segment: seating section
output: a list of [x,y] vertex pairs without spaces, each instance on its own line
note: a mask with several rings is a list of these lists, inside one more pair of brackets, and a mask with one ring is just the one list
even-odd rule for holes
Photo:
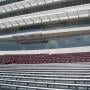
[[16,64],[4,65],[0,65],[0,90],[90,90],[90,63],[85,62],[86,63],[60,63],[44,64]]
[[19,55],[21,54],[15,55],[0,55],[0,63],[3,64],[16,64],[14,63],[19,64],[31,64],[46,63],[63,63],[78,62],[90,62],[90,53],[73,53],[71,54],[25,54]]

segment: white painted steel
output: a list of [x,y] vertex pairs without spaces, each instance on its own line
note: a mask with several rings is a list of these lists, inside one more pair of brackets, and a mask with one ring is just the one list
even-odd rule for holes
[[[89,18],[90,16],[90,4],[83,4],[85,5],[80,5],[69,7],[56,9],[45,11],[35,13],[23,15],[12,17],[8,18],[0,19],[0,29],[2,29],[0,30],[14,27],[18,26],[16,27],[23,26],[31,25],[35,24],[33,25],[39,24],[43,24],[51,22],[62,21],[64,21],[69,20],[67,21],[74,19]],[[26,21],[29,20],[29,22]]]

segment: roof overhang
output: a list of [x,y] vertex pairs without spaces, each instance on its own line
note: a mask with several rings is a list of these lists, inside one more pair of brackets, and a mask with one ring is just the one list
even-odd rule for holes
[[90,8],[90,4],[83,4],[85,5],[80,5],[69,7],[56,9],[44,11],[35,13],[22,15],[8,18],[2,19],[0,19],[0,30],[3,31],[1,30],[6,30],[10,28],[20,27],[29,26],[27,25],[31,26],[33,25],[44,24],[54,22],[59,22],[73,20],[71,21],[75,20],[79,19],[77,20],[84,18],[89,18],[90,16],[90,10],[89,12]]

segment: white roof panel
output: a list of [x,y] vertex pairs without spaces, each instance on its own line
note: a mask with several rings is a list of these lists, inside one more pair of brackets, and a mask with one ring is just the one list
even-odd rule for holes
[[25,7],[21,4],[23,3],[19,3],[12,5],[18,9],[16,10],[20,9],[23,9]]
[[[4,5],[0,7],[8,8],[7,7],[13,8],[12,10],[7,10],[8,12],[12,12],[16,10],[26,9],[25,8],[32,8],[32,7],[40,6],[41,5],[53,4],[53,3],[61,2],[62,3],[62,2],[68,2],[68,1],[72,1],[72,0],[24,0],[24,1],[19,1],[19,2],[11,3],[11,4]],[[7,13],[7,12],[4,12],[4,13]],[[15,8],[15,9],[14,9]]]
[[38,5],[42,5],[45,4],[45,0],[36,0],[38,1]]
[[31,0],[33,1],[29,3],[31,3],[31,6],[37,6],[37,4],[36,0]]
[[45,23],[50,21],[51,20],[47,17],[49,16],[43,16],[39,18],[42,20],[42,23]]
[[7,10],[2,7],[0,7],[0,12],[1,14],[7,12],[5,11]]
[[79,17],[88,17],[89,15],[88,10],[80,10],[78,11]]
[[69,13],[68,14],[69,19],[75,18],[79,18],[78,12],[74,11],[73,11]]
[[41,19],[38,17],[34,18],[33,17],[34,24],[41,23]]
[[[38,12],[35,13],[22,15],[9,18],[2,19],[1,18],[0,23],[4,24],[8,22],[13,23],[14,21],[18,21],[17,22],[22,24],[19,25],[23,26],[21,25],[24,25],[24,21],[23,23],[20,22],[23,20],[25,21],[26,19],[30,19],[35,22],[34,23],[34,24],[39,23],[39,24],[42,23],[50,22],[55,21],[61,20],[61,21],[65,20],[81,18],[86,18],[84,17],[88,18],[90,14],[89,12],[90,8],[90,4],[86,4],[84,5],[79,5],[71,7],[66,8],[62,8],[50,10],[46,11]],[[69,11],[66,9],[71,9],[76,7],[77,9],[78,7],[78,11],[76,8],[76,11],[75,10],[73,11],[69,10]],[[27,22],[28,25],[30,25],[30,22]],[[84,7],[82,6],[86,6],[86,8],[83,8]],[[81,10],[82,7],[83,9]],[[88,9],[87,7],[88,5]]]

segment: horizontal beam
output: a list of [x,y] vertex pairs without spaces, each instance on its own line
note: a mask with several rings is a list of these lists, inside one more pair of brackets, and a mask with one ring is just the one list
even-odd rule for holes
[[6,41],[10,42],[14,42],[25,43],[29,42],[30,43],[39,41],[43,41],[47,39],[47,40],[51,38],[61,37],[65,37],[69,36],[78,35],[89,34],[90,32],[90,26],[84,26],[80,27],[76,27],[70,28],[54,29],[49,30],[51,29],[49,29],[46,31],[47,30],[43,31],[29,32],[24,33],[20,33],[16,34],[6,35],[0,36],[0,42],[8,42]]

